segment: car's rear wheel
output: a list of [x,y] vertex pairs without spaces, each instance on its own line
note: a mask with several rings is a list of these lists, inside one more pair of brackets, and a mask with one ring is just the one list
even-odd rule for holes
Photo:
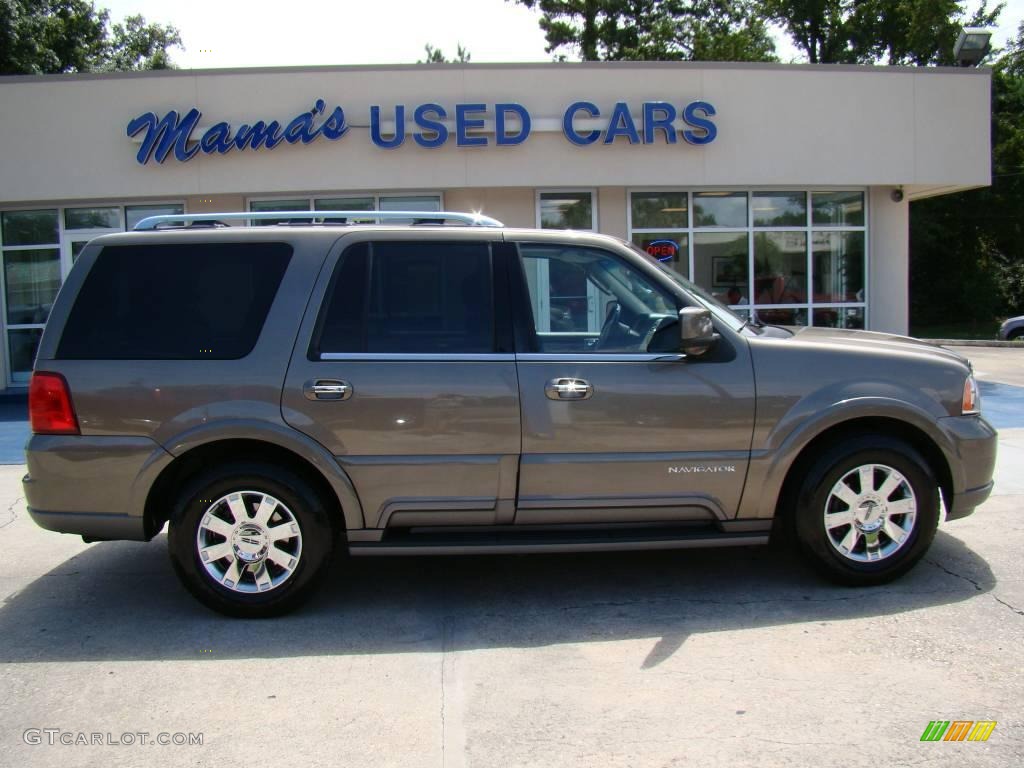
[[913,448],[903,442],[882,436],[864,436],[837,444],[826,450],[805,475],[797,500],[795,527],[800,549],[816,569],[831,580],[855,586],[885,583],[906,573],[926,552],[937,530],[940,502],[935,478],[929,466]]
[[1013,341],[1015,340],[1024,339],[1024,328],[1019,328],[1012,331],[1007,334],[1007,340]]
[[332,554],[333,534],[327,509],[316,491],[299,475],[271,464],[240,462],[216,467],[196,478],[181,491],[170,522],[168,547],[176,572],[188,590],[208,607],[231,616],[256,617],[278,615],[293,609],[309,597],[324,574]]

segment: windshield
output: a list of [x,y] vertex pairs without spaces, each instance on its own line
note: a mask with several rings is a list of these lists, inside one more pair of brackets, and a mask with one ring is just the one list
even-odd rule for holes
[[708,309],[721,321],[734,330],[741,330],[746,324],[746,320],[728,307],[717,300],[708,292],[653,257],[634,243],[623,240],[621,242],[635,252],[640,254],[650,262],[654,263],[658,268]]

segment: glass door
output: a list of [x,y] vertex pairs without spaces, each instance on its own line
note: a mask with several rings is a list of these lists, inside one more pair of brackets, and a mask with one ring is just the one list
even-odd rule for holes
[[28,381],[42,331],[61,282],[60,237],[57,209],[40,209],[4,212],[0,221],[2,232],[2,253],[4,284],[3,299],[3,314],[6,327],[6,342],[11,384],[22,384]]

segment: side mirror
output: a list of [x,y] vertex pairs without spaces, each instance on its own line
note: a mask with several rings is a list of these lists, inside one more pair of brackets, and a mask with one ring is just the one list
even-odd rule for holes
[[681,349],[688,357],[699,357],[703,355],[713,347],[718,337],[715,333],[710,310],[696,307],[687,307],[679,310],[679,323],[681,339]]

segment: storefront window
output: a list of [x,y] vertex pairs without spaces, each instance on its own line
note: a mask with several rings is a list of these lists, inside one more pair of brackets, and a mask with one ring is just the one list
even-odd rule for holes
[[9,325],[44,324],[61,283],[59,248],[8,251],[4,253],[5,288],[7,315],[6,321]]
[[547,229],[565,229],[590,230],[595,228],[593,209],[592,192],[541,192],[539,196],[539,209],[540,227]]
[[65,229],[70,230],[99,229],[121,229],[121,213],[119,207],[88,207],[86,208],[69,208],[64,210]]
[[856,232],[816,231],[813,236],[814,301],[823,303],[860,302],[864,301],[864,279],[865,275],[864,232]]
[[180,204],[169,204],[167,205],[156,204],[150,205],[125,206],[125,229],[132,230],[143,219],[151,216],[164,215],[178,215],[184,213],[184,206]]
[[381,196],[379,199],[379,209],[385,211],[440,211],[440,199],[436,196]]
[[[323,198],[314,200],[314,210],[321,211],[332,211],[330,210],[343,211],[347,210],[356,211],[371,211],[375,209],[374,197],[340,197],[338,198]],[[303,205],[308,205],[307,201],[302,201]],[[271,208],[265,208],[262,210],[274,210]],[[297,210],[305,210],[305,207]],[[256,205],[261,203],[253,203]]]
[[807,302],[807,260],[806,255],[807,237],[805,232],[759,232],[754,235],[754,250],[755,280],[754,300],[756,304],[799,304]]
[[8,331],[10,368],[12,372],[13,381],[27,381],[33,366],[42,333],[42,328],[33,328],[31,329],[16,329]]
[[59,242],[58,221],[57,209],[50,210],[35,210],[6,212],[2,214],[2,241],[4,246],[20,246],[53,244]]
[[754,227],[780,227],[793,226],[806,227],[807,221],[806,192],[754,192],[752,203],[753,223]]
[[688,277],[734,309],[748,313],[752,320],[773,324],[825,324],[840,327],[863,327],[866,315],[867,238],[864,191],[824,191],[779,189],[742,191],[637,190],[629,194],[630,239],[641,248]]
[[812,196],[813,226],[864,226],[864,192],[814,192]]
[[815,307],[813,318],[813,325],[821,327],[827,327],[851,329],[863,329],[865,325],[865,310],[861,308],[841,307]]
[[738,228],[747,226],[747,192],[699,192],[694,194],[694,227],[725,227]]
[[281,200],[255,201],[250,203],[250,210],[253,212],[280,212],[305,211],[310,210],[310,203],[309,199],[285,199]]
[[[439,195],[365,195],[363,196],[344,196],[317,198],[292,198],[268,200],[253,200],[248,203],[251,212],[326,211],[441,211],[441,199]],[[272,220],[250,222],[256,226],[265,226],[279,223]],[[356,222],[373,222],[373,217],[365,219],[352,220]],[[312,221],[304,219],[293,219],[290,221]],[[404,223],[400,220],[389,220],[393,223]]]
[[[257,201],[250,202],[250,211],[255,212],[281,212],[304,211],[310,210],[310,199],[285,199],[283,200]],[[278,224],[280,220],[266,219],[251,221],[252,226],[272,226]],[[312,222],[312,219],[291,219],[290,221]]]
[[696,232],[694,236],[694,282],[709,291],[722,303],[734,305],[749,304],[749,274],[748,237],[746,233],[716,233]]
[[685,276],[689,278],[689,268],[688,247],[689,235],[684,232],[633,232],[632,241],[655,259]]
[[684,228],[688,227],[688,203],[686,194],[677,192],[636,192],[631,197],[631,224],[634,229],[651,229]]

